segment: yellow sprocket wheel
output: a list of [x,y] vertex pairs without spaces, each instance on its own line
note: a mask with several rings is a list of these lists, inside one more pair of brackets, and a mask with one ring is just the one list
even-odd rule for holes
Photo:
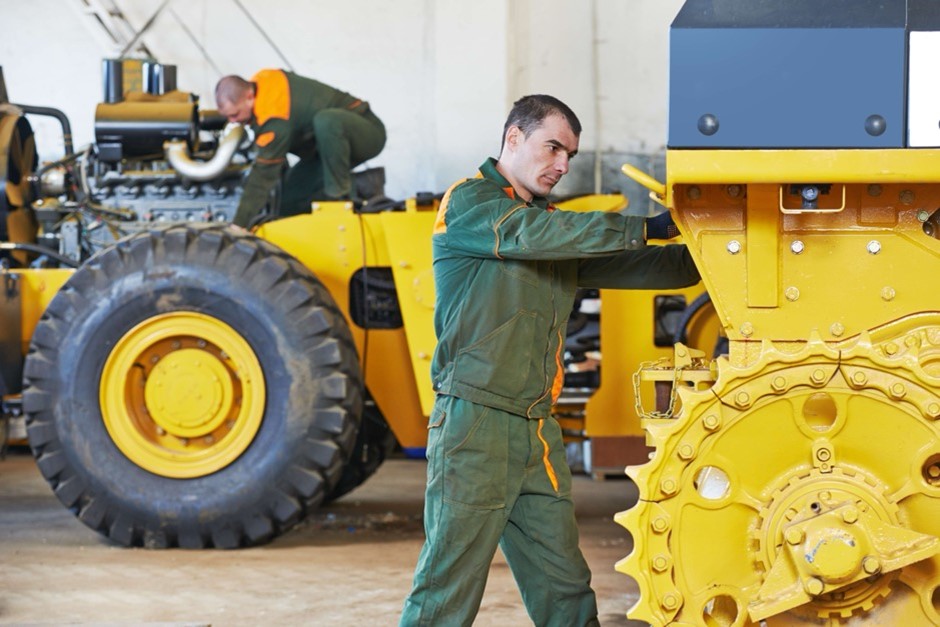
[[797,352],[779,350],[766,340],[752,366],[737,369],[722,357],[714,386],[706,391],[680,390],[682,408],[676,418],[643,421],[655,451],[648,464],[626,469],[640,489],[637,505],[616,518],[633,535],[634,549],[616,568],[637,580],[641,596],[627,616],[656,625],[839,625],[863,620],[886,625],[940,625],[940,427],[940,374],[937,369],[940,329],[937,319],[918,319],[858,338],[852,345],[831,348],[815,337]]
[[114,443],[126,457],[142,468],[160,476],[175,478],[192,478],[206,475],[225,467],[239,456],[253,441],[263,419],[265,398],[264,374],[257,358],[249,345],[233,328],[216,318],[196,312],[179,311],[155,316],[137,325],[120,338],[105,363],[100,382],[100,399],[103,421]]

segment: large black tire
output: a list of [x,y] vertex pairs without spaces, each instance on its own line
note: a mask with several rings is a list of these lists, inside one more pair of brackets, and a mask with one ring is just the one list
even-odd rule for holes
[[40,469],[60,500],[88,526],[122,545],[152,547],[233,548],[264,543],[291,527],[333,492],[354,444],[362,410],[363,389],[356,350],[344,318],[327,291],[311,272],[282,251],[260,239],[223,227],[177,227],[140,233],[101,252],[82,266],[53,299],[36,328],[24,369],[24,403],[29,441]]
[[360,427],[352,454],[344,469],[339,481],[329,495],[327,500],[335,500],[361,485],[374,474],[396,447],[397,441],[381,412],[373,401],[369,400],[365,404]]

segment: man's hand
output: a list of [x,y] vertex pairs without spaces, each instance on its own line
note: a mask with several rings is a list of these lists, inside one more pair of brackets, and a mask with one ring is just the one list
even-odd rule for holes
[[657,239],[664,240],[671,239],[679,235],[679,231],[674,222],[669,212],[666,211],[658,215],[646,219],[646,240]]

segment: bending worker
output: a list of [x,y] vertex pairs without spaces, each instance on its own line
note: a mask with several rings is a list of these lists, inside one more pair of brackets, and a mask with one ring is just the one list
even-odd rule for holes
[[298,156],[300,160],[288,171],[282,194],[280,215],[293,215],[309,211],[312,200],[348,200],[352,193],[352,168],[379,154],[387,141],[384,125],[365,102],[321,82],[279,69],[263,69],[248,81],[238,76],[225,76],[216,85],[215,94],[218,111],[232,122],[250,124],[254,132],[257,155],[243,190],[234,221],[239,226],[246,227],[265,204],[278,181],[288,153]]
[[504,127],[500,157],[484,161],[476,177],[452,185],[442,200],[432,238],[436,302],[434,317],[438,343],[432,362],[432,378],[437,397],[429,420],[427,485],[424,516],[426,539],[418,560],[413,585],[401,617],[401,626],[471,625],[479,608],[492,559],[499,544],[519,587],[530,618],[538,626],[580,627],[598,624],[596,599],[590,584],[590,571],[579,547],[571,485],[561,430],[550,411],[562,388],[566,325],[578,287],[651,289],[684,287],[701,280],[685,245],[646,246],[645,238],[667,238],[677,233],[668,212],[649,219],[612,212],[574,212],[557,210],[545,199],[566,172],[578,149],[581,126],[572,110],[552,96],[534,95],[517,100]]

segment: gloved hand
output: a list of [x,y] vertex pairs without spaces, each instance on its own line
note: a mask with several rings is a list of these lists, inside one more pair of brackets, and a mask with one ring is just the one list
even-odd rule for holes
[[652,217],[646,219],[645,223],[646,227],[646,240],[657,239],[663,239],[661,240],[671,239],[679,235],[679,231],[672,218],[670,212],[664,210],[664,212]]

